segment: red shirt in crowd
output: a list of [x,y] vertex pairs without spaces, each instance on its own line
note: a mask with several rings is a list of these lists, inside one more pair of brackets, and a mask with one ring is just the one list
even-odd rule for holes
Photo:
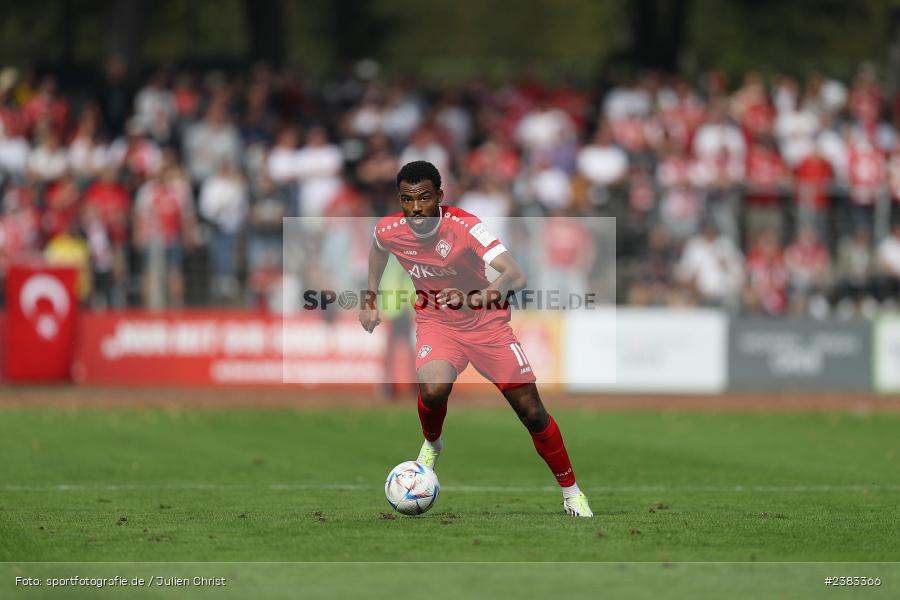
[[575,218],[552,218],[547,220],[543,234],[545,255],[549,268],[566,269],[576,267],[588,257],[593,256],[595,244],[592,236],[588,229]]
[[857,205],[866,206],[874,204],[880,191],[886,183],[886,169],[884,157],[881,152],[870,143],[854,143],[850,145],[848,156],[848,168],[851,200]]
[[27,101],[23,107],[22,112],[26,128],[29,132],[39,121],[48,120],[55,134],[62,140],[66,131],[69,115],[69,109],[67,101],[63,98],[58,98],[52,95],[39,93]]
[[63,179],[49,186],[46,193],[46,206],[41,219],[43,232],[48,241],[57,235],[69,232],[70,228],[77,220],[79,208],[79,196],[77,187],[71,179]]
[[834,173],[830,163],[819,154],[813,153],[806,156],[797,166],[794,171],[796,200],[798,205],[807,206],[820,210],[827,209],[829,202],[828,189]]
[[770,147],[754,144],[749,148],[746,165],[746,179],[748,187],[748,202],[755,204],[774,204],[778,203],[779,185],[787,175],[787,169],[779,153]]
[[184,218],[192,209],[189,188],[185,182],[171,181],[151,181],[141,188],[136,199],[136,211],[143,221],[147,236],[159,235],[166,245],[172,245],[180,243],[182,239],[182,227]]
[[101,180],[97,180],[88,187],[84,196],[84,204],[95,209],[101,221],[105,227],[111,243],[117,246],[126,243],[128,234],[128,220],[130,212],[130,197],[124,186],[114,182],[105,182]]
[[788,272],[782,256],[779,250],[771,251],[759,243],[750,250],[747,257],[746,266],[749,286],[758,299],[763,309],[769,314],[776,315],[784,313],[788,305]]
[[792,243],[785,251],[785,261],[796,274],[813,281],[817,276],[825,271],[830,266],[830,257],[827,249],[820,241],[814,239],[810,240],[798,240]]

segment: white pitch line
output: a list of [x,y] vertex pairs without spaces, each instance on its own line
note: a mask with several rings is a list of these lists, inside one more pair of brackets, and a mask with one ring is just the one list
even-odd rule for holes
[[[0,492],[130,491],[234,491],[264,489],[279,491],[360,491],[364,492],[380,490],[382,486],[371,484],[288,484],[282,483],[253,485],[186,482],[153,484],[108,484],[0,485]],[[668,493],[693,492],[724,493],[823,493],[846,492],[900,492],[900,484],[878,484],[866,485],[860,484],[838,485],[821,484],[821,485],[651,485],[592,486],[583,488],[586,492],[599,493]],[[558,491],[558,486],[496,485],[449,485],[442,487],[443,491],[487,493],[533,493]]]

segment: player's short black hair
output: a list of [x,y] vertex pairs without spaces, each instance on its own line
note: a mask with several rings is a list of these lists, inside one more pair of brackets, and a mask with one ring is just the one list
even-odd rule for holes
[[433,183],[435,191],[441,190],[441,175],[435,166],[431,163],[427,161],[414,161],[404,165],[397,174],[396,184],[399,189],[400,182],[417,183],[427,179]]

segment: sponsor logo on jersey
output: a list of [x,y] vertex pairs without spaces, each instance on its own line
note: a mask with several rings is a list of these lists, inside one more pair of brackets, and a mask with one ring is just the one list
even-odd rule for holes
[[483,223],[478,223],[469,230],[469,233],[485,247],[497,239],[486,229]]
[[415,264],[412,268],[408,269],[410,275],[418,279],[431,277],[457,275],[457,271],[452,267],[444,267],[425,265],[421,265]]
[[447,257],[452,249],[452,246],[448,242],[443,239],[441,239],[438,243],[435,249],[443,258],[447,258]]
[[417,251],[415,250],[405,250],[402,252],[406,255],[416,256],[417,255]]
[[417,354],[418,358],[423,358],[429,354],[432,350],[432,347],[429,345],[424,345],[422,346],[421,346]]

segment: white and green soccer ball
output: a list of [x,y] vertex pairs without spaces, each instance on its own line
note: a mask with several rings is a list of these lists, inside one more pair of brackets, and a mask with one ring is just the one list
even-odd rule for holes
[[439,492],[439,483],[436,474],[431,468],[414,461],[406,461],[393,468],[387,478],[385,485],[385,493],[388,501],[395,510],[406,515],[421,515],[428,511],[436,502]]

